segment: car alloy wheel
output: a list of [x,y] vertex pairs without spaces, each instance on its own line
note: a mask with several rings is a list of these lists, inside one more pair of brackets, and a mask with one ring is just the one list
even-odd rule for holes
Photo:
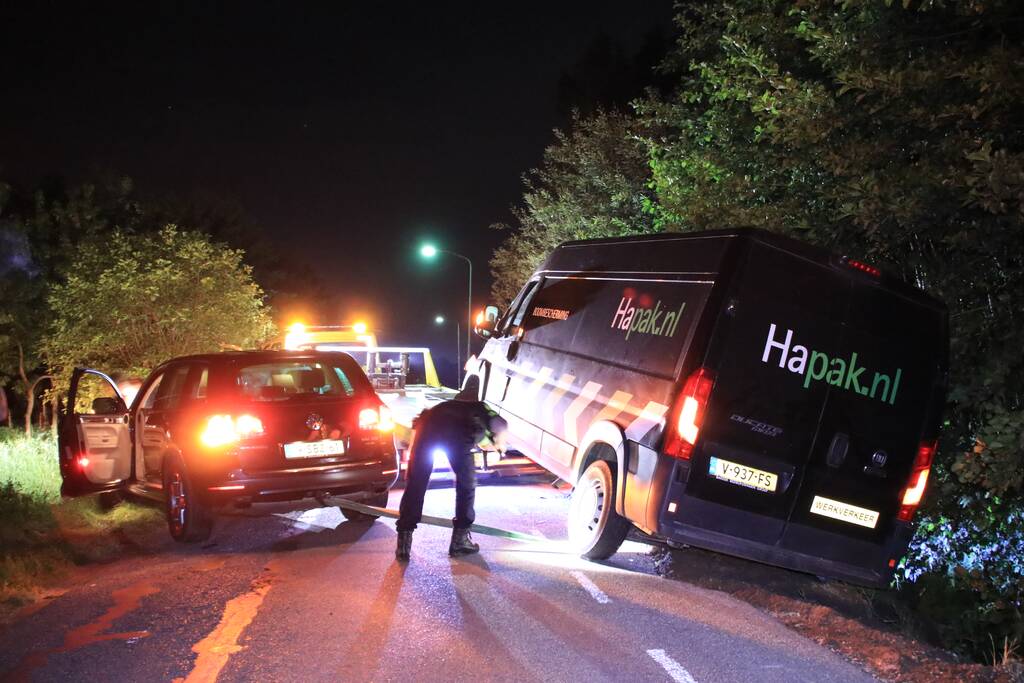
[[182,535],[184,531],[188,509],[188,501],[182,476],[180,471],[173,471],[169,477],[168,498],[168,519],[172,527],[172,533],[176,535]]

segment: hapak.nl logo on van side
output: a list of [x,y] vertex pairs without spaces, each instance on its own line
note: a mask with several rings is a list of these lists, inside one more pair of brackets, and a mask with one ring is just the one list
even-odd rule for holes
[[786,328],[785,341],[776,340],[777,325],[771,322],[761,361],[769,364],[773,350],[779,350],[778,366],[796,374],[804,375],[803,388],[809,388],[811,382],[824,380],[831,385],[893,405],[898,391],[903,369],[897,368],[893,376],[875,372],[869,388],[864,377],[865,384],[861,384],[861,379],[867,369],[858,365],[858,353],[852,352],[848,361],[822,352],[810,350],[805,346],[792,344],[794,332]]
[[653,308],[633,305],[632,297],[623,297],[614,315],[610,327],[625,331],[627,341],[633,332],[639,333],[670,337],[674,335],[686,304],[682,302],[677,311],[668,311],[667,307],[663,308],[660,299],[656,302]]

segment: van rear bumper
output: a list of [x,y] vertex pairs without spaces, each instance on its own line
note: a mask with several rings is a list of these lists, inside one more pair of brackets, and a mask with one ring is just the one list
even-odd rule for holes
[[[885,548],[849,539],[841,539],[844,544],[864,545],[862,559],[879,558],[873,567],[834,560],[784,547],[759,542],[705,529],[670,518],[663,518],[659,526],[659,535],[669,540],[802,572],[839,579],[852,583],[874,588],[887,588],[892,580],[894,569],[888,567],[888,558],[898,559],[903,555],[911,537],[913,529],[910,525],[900,524]],[[805,528],[800,531],[805,537],[820,535],[821,548],[836,542],[835,535]]]

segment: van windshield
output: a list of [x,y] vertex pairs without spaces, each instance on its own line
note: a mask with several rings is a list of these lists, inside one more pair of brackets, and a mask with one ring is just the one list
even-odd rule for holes
[[340,366],[322,361],[291,360],[271,363],[254,364],[240,367],[236,373],[235,384],[245,398],[255,401],[280,401],[292,399],[314,399],[321,397],[343,398],[355,396],[358,391],[363,389],[363,384],[358,378],[354,381]]

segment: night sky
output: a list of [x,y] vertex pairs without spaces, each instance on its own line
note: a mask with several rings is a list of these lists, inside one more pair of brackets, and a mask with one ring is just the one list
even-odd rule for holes
[[448,257],[428,266],[416,256],[416,247],[424,237],[474,260],[474,303],[483,305],[490,287],[488,260],[501,235],[487,226],[512,219],[507,209],[522,198],[521,174],[537,165],[555,127],[565,125],[565,97],[559,97],[559,79],[575,72],[603,35],[630,57],[656,29],[671,35],[671,0],[639,2],[371,3],[334,2],[324,11],[295,3],[178,6],[144,2],[131,5],[34,3],[31,10],[0,9],[0,177],[29,188],[51,175],[73,182],[110,170],[133,177],[142,194],[232,203],[243,207],[247,224],[268,234],[274,245],[317,272],[343,301],[334,324],[368,317],[387,342],[453,347],[455,334],[432,329],[434,313],[464,317],[466,264]]

